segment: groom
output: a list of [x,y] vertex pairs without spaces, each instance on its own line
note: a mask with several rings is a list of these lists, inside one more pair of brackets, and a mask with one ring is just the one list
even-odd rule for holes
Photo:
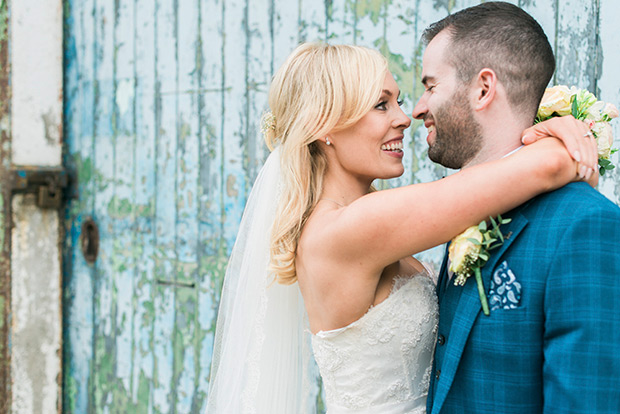
[[[470,278],[464,286],[455,286],[444,259],[437,287],[440,306],[440,320],[428,401],[428,413],[494,413],[620,413],[620,209],[583,181],[534,198],[507,214],[513,221],[501,229],[507,240],[503,246],[495,250],[481,272],[487,296],[501,299],[491,302],[490,317],[482,314],[475,278]],[[502,157],[519,148],[522,130],[532,125],[541,97],[555,69],[553,53],[544,32],[534,19],[518,7],[503,2],[487,2],[451,15],[429,27],[423,35],[427,45],[423,60],[423,83],[426,89],[413,111],[413,117],[423,120],[428,130],[429,158],[449,168],[463,168]]]

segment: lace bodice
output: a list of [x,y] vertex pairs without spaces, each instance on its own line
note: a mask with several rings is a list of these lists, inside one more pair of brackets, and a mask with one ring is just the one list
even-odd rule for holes
[[397,278],[389,297],[368,311],[362,318],[343,328],[329,331],[321,331],[312,336],[313,350],[325,387],[328,414],[354,413],[359,414],[384,414],[425,413],[427,391],[430,381],[431,362],[437,330],[438,307],[433,281],[423,273],[410,278]]

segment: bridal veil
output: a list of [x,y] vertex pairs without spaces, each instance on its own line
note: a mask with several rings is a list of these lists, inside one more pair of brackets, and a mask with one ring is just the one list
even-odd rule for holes
[[269,156],[258,176],[249,196],[226,272],[218,314],[206,414],[233,414],[267,414],[315,413],[315,403],[318,390],[316,383],[317,370],[313,359],[305,309],[297,282],[289,286],[278,284],[268,270],[270,234],[278,201],[280,180],[280,148],[278,147]]

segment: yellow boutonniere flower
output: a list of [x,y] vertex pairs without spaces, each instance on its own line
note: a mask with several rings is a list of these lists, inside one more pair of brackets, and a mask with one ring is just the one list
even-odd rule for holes
[[455,273],[454,284],[464,286],[468,278],[474,275],[476,279],[479,294],[483,311],[486,316],[490,315],[488,303],[481,276],[480,270],[486,263],[490,257],[489,251],[502,245],[504,241],[504,237],[499,228],[500,225],[509,223],[512,219],[503,219],[500,215],[496,220],[490,217],[491,227],[489,228],[486,221],[481,222],[478,226],[472,226],[453,239],[449,247],[450,271]]

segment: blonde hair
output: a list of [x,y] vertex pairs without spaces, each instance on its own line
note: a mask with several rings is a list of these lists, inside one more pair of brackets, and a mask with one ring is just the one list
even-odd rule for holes
[[283,186],[272,231],[270,245],[270,268],[279,284],[292,284],[297,280],[295,260],[298,241],[304,224],[315,207],[322,192],[323,179],[326,168],[326,158],[316,141],[330,133],[344,129],[356,123],[377,104],[387,71],[387,61],[379,52],[359,46],[309,43],[298,46],[287,59],[274,76],[269,93],[269,105],[275,119],[275,130],[266,137],[267,144],[272,150],[278,143],[281,147],[281,166]]

